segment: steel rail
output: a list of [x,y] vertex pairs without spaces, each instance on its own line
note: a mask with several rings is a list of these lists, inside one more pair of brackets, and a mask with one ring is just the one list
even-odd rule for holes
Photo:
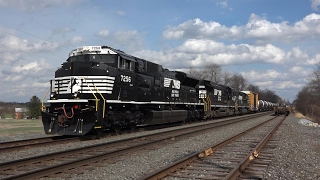
[[[113,145],[115,146],[124,142],[129,143],[138,139],[147,139],[151,137],[161,136],[161,139],[153,142],[152,145],[161,142],[175,139],[188,135],[196,133],[203,133],[203,131],[218,127],[241,121],[245,119],[247,120],[261,115],[245,117],[235,118],[231,120],[220,121],[216,122],[214,121],[211,123],[197,126],[197,132],[194,130],[196,127],[187,127],[176,130],[172,130],[164,132],[157,133],[150,135],[141,136],[108,143],[101,144],[80,148],[55,153],[19,160],[9,162],[0,164],[0,170],[4,170],[25,165],[33,162],[42,161],[46,159],[52,159],[58,156],[63,156],[72,155],[86,151],[92,151],[97,148],[102,148],[106,149],[106,147]],[[6,178],[4,179],[23,179],[31,177],[34,178],[42,177],[44,174],[53,173],[56,171],[61,171],[61,166],[63,170],[64,169],[76,166],[80,166],[89,162],[100,160],[105,157],[115,156],[116,153],[124,153],[128,151],[132,151],[133,148],[140,148],[143,146],[150,146],[150,143],[146,143],[141,145],[133,146],[135,147],[130,146],[126,148],[120,149],[91,157],[86,158],[65,163],[38,170],[31,172],[20,174]],[[173,133],[177,133],[180,132],[180,133],[176,135],[166,135],[168,136],[163,138],[164,134]],[[185,132],[188,128],[191,132]]]
[[184,169],[187,165],[205,156],[207,156],[213,153],[213,152],[240,137],[267,123],[273,120],[278,117],[272,117],[272,118],[253,127],[230,138],[224,141],[213,146],[208,147],[204,150],[200,152],[197,152],[193,153],[182,159],[166,166],[158,170],[139,178],[139,180],[150,180],[159,179],[163,178],[180,169]]
[[70,137],[56,136],[54,137],[48,137],[31,139],[27,139],[23,140],[6,142],[0,143],[0,152],[6,152],[24,149],[28,149],[29,148],[42,146],[50,144],[62,143],[66,143],[75,141],[76,140],[80,138],[76,137]]
[[285,116],[275,127],[271,129],[259,144],[257,144],[255,148],[244,158],[243,159],[229,174],[229,175],[224,178],[224,180],[233,180],[237,179],[239,175],[241,175],[244,170],[251,161],[258,157],[261,149],[262,149],[272,136],[277,130],[286,118],[288,116]]

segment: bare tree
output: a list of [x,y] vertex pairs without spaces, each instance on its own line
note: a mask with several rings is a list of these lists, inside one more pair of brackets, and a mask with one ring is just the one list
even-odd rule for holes
[[305,115],[307,115],[308,105],[309,105],[311,101],[310,96],[310,88],[306,86],[307,87],[305,87],[301,90],[298,92],[295,102],[295,106],[298,111]]
[[[192,75],[201,79],[207,79],[207,80],[233,88],[235,90],[240,91],[247,90],[255,92],[259,94],[259,99],[265,100],[271,102],[279,103],[280,102],[285,102],[285,101],[281,99],[278,95],[276,95],[274,91],[268,90],[269,89],[261,90],[258,86],[250,84],[248,86],[248,81],[240,74],[234,74],[227,72],[222,71],[222,69],[220,65],[212,63],[204,68],[205,69],[197,69],[193,67],[190,67],[189,72],[189,74],[193,74]],[[319,71],[314,76],[315,81],[320,75],[320,64],[319,67]],[[319,81],[319,86],[316,86],[320,88],[320,79]],[[319,90],[319,97],[320,99],[320,89]],[[290,103],[287,100],[286,103]]]
[[271,102],[279,103],[284,104],[286,104],[286,102],[281,98],[277,95],[276,95],[274,91],[267,89],[260,91],[259,94],[259,99],[261,99]]
[[296,109],[304,115],[307,116],[311,117],[319,121],[320,122],[319,118],[320,114],[320,104],[319,100],[320,96],[320,64],[317,64],[309,79],[308,78],[308,82],[306,85],[303,89],[299,91],[296,97],[295,104]]
[[222,76],[222,81],[223,85],[228,86],[230,87],[231,83],[231,80],[232,74],[228,72],[224,72]]
[[222,81],[222,74],[221,76],[222,71],[221,66],[217,64],[213,63],[211,64],[207,66],[206,66],[205,70],[207,75],[208,75],[206,79],[213,82],[217,83],[221,83]]
[[204,70],[193,68],[195,67],[190,67],[189,71],[189,75],[190,74],[194,76],[199,78],[200,79],[204,79],[206,75],[206,72]]
[[249,91],[255,92],[259,94],[261,90],[260,89],[259,87],[251,84],[249,84],[247,88],[248,92]]
[[228,86],[238,91],[246,90],[247,84],[247,80],[240,74],[236,74],[232,75],[232,76],[228,78],[228,76],[225,80],[229,81]]

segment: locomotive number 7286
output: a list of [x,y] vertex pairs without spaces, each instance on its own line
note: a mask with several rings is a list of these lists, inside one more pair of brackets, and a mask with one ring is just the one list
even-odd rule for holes
[[126,75],[120,75],[120,81],[125,82],[129,82],[130,84],[131,80],[131,77]]

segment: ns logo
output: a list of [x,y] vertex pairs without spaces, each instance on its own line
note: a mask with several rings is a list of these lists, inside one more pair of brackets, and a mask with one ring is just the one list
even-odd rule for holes
[[182,83],[178,80],[168,78],[164,78],[164,87],[176,89],[180,89],[180,85]]

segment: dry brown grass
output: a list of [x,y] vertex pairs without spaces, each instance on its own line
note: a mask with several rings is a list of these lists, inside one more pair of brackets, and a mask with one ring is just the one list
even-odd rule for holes
[[300,119],[304,118],[305,119],[309,120],[315,123],[318,123],[317,120],[314,119],[310,117],[305,116],[299,112],[296,111],[294,112],[295,116],[296,117]]

